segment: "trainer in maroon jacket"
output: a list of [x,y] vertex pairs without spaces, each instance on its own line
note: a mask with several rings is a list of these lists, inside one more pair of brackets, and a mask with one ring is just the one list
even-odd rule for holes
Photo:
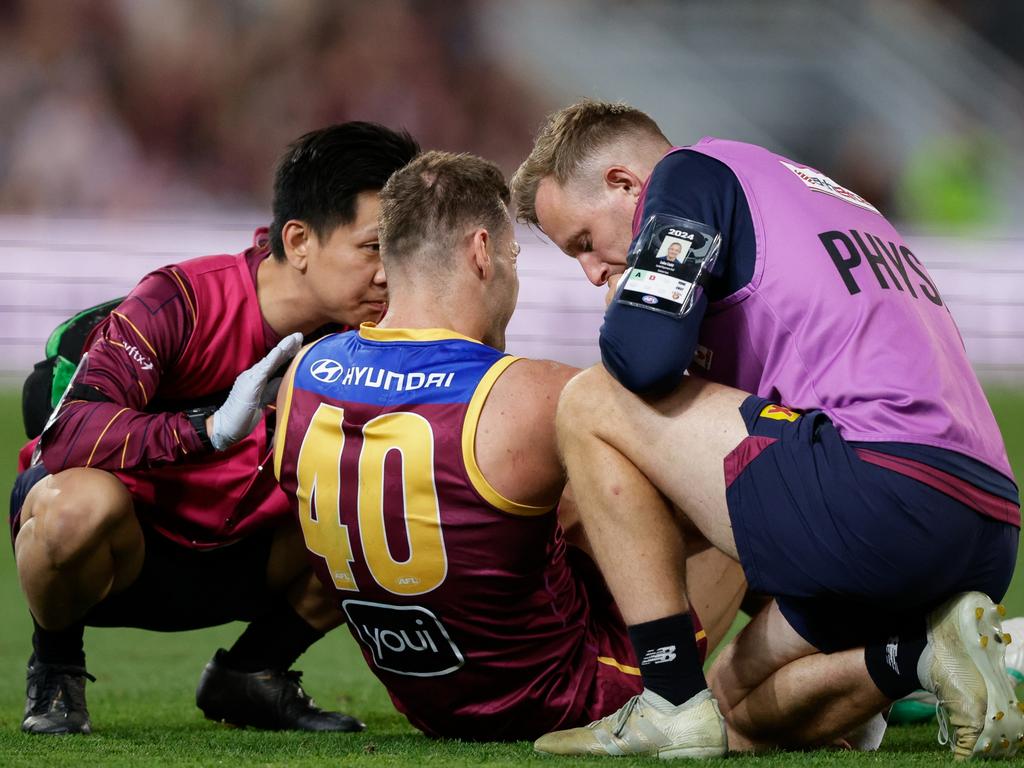
[[390,175],[419,152],[412,138],[375,124],[351,122],[308,133],[289,146],[275,173],[272,224],[256,232],[252,246],[240,254],[205,256],[160,269],[148,275],[89,337],[83,361],[40,442],[40,462],[21,471],[12,494],[12,523],[19,578],[35,623],[23,730],[32,733],[89,733],[91,725],[85,703],[84,626],[105,626],[177,631],[244,620],[249,625],[230,649],[218,651],[201,676],[195,702],[209,719],[269,729],[349,731],[364,727],[356,718],[317,709],[290,668],[303,652],[344,618],[324,596],[305,556],[299,531],[269,467],[275,378],[307,338],[381,316],[388,290],[378,250],[378,193]]
[[224,452],[210,454],[182,410],[199,404],[221,402],[238,374],[260,360],[282,339],[264,320],[256,295],[255,276],[260,262],[269,256],[266,228],[256,230],[252,247],[241,254],[208,256],[165,267],[146,276],[104,323],[95,328],[86,347],[88,355],[74,383],[92,388],[109,398],[109,402],[71,401],[66,403],[42,442],[42,460],[50,474],[72,467],[93,467],[113,472],[128,488],[140,511],[161,533],[185,545],[199,548],[220,546],[282,521],[290,509],[267,464],[271,449],[265,420],[249,435]]

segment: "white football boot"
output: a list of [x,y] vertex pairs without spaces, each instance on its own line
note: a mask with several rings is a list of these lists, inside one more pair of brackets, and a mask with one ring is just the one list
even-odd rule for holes
[[648,755],[666,759],[720,757],[727,753],[727,739],[724,719],[710,690],[706,689],[680,705],[674,706],[658,694],[646,689],[632,698],[617,712],[583,727],[549,733],[538,739],[533,746],[537,752],[561,755]]
[[1024,713],[1016,698],[1010,677],[1006,672],[1004,653],[1011,637],[1002,630],[1001,619],[1006,611],[980,592],[968,592],[955,596],[933,611],[928,618],[927,645],[918,663],[918,676],[923,686],[938,698],[939,743],[949,743],[957,759],[968,759],[974,756],[995,757],[1011,757],[1024,743]]

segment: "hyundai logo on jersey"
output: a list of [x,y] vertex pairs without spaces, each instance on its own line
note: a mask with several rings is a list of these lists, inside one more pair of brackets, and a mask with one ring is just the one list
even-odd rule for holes
[[311,375],[316,379],[324,383],[333,383],[339,380],[344,372],[344,366],[340,363],[331,359],[321,359],[316,361],[311,365],[310,370]]

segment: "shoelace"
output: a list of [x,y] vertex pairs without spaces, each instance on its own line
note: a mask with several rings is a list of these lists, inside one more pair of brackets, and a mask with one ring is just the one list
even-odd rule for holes
[[304,690],[301,685],[302,672],[297,670],[288,670],[283,673],[286,678],[295,684],[296,692],[298,698],[308,709],[316,709],[316,703]]
[[938,724],[939,731],[937,739],[939,744],[943,746],[948,746],[950,741],[949,730],[949,716],[942,704],[937,699],[936,704],[936,717]]
[[[60,691],[65,690],[64,677],[83,677],[95,683],[96,679],[81,666],[59,665],[44,665],[32,674],[33,681],[39,679],[37,695],[34,702],[49,702],[56,698]],[[77,695],[72,696],[67,690],[69,703],[74,707],[79,707],[84,705]]]
[[[951,744],[949,715],[942,702],[937,700],[936,707],[936,718],[938,723],[939,729],[937,740],[940,745],[948,746],[955,751],[957,745]],[[957,737],[959,744],[959,739],[968,736],[961,730]]]

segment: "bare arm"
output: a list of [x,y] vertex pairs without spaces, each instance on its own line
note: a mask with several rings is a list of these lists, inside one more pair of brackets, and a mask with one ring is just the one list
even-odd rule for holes
[[552,506],[558,502],[566,482],[565,473],[559,458],[555,430],[555,414],[560,393],[569,379],[578,373],[578,369],[553,361],[521,360],[511,365],[495,382],[480,416],[475,445],[477,462],[485,478],[497,491],[510,500],[533,506]]

